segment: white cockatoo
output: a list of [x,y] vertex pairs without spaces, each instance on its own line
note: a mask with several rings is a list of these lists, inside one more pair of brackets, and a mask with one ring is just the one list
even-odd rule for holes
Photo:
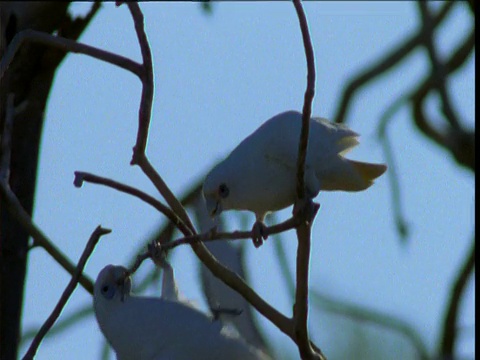
[[118,360],[222,360],[226,359],[239,360],[265,360],[269,359],[266,355],[250,346],[240,338],[229,332],[224,330],[222,323],[209,317],[188,303],[179,301],[174,301],[164,298],[142,297],[131,294],[131,279],[126,276],[128,270],[121,266],[108,265],[98,275],[94,288],[94,308],[97,321],[102,332],[116,353]]
[[[268,120],[244,140],[229,154],[227,158],[214,167],[206,177],[203,186],[203,192],[206,202],[207,209],[211,216],[219,215],[223,210],[248,210],[254,212],[257,220],[253,228],[255,246],[260,246],[264,237],[262,233],[264,217],[267,213],[283,209],[293,204],[296,200],[297,158],[302,122],[302,113],[295,111],[288,111],[279,114]],[[344,125],[330,122],[322,118],[311,118],[305,169],[305,179],[307,196],[310,200],[317,196],[320,190],[362,191],[371,186],[374,180],[386,171],[387,165],[362,162],[347,159],[343,156],[357,144],[359,135]]]

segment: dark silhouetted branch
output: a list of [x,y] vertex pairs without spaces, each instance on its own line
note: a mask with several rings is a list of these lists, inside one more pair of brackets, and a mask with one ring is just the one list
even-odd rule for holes
[[67,52],[77,53],[87,55],[112,64],[118,66],[135,74],[141,77],[141,65],[129,59],[119,55],[84,44],[78,42],[73,40],[51,35],[47,33],[34,30],[28,29],[18,33],[15,37],[14,37],[0,63],[0,80],[11,63],[20,47],[26,42],[31,42],[43,44],[63,50]]
[[31,344],[26,354],[23,358],[23,360],[27,360],[34,359],[37,349],[44,337],[58,318],[71,295],[75,289],[80,279],[87,261],[93,251],[101,236],[110,233],[111,230],[102,228],[99,225],[92,234],[81,256],[72,278],[65,289],[60,299],[51,314],[40,329]]
[[458,314],[462,297],[469,279],[473,273],[475,265],[475,236],[473,236],[470,247],[463,262],[461,264],[457,274],[451,286],[450,294],[450,298],[445,309],[443,326],[440,347],[440,355],[444,358],[453,358],[457,338],[458,318]]
[[[345,87],[342,94],[341,99],[333,119],[336,122],[342,123],[346,121],[347,113],[355,94],[364,86],[368,83],[391,69],[409,56],[415,48],[422,44],[424,36],[422,32],[417,31],[409,37],[385,56],[370,66],[367,67],[354,77]],[[433,20],[433,27],[439,26],[453,8],[456,2],[445,2],[445,3]]]
[[177,215],[173,213],[172,210],[151,196],[138,189],[107,178],[84,172],[76,171],[75,176],[74,185],[77,187],[81,187],[85,181],[86,182],[103,185],[134,196],[142,200],[156,209],[163,214],[174,224],[178,227],[180,231],[185,232],[189,231],[186,226]]
[[400,183],[398,179],[398,172],[394,154],[392,150],[392,144],[388,135],[387,128],[393,117],[403,105],[407,104],[408,100],[407,96],[402,96],[394,102],[385,110],[380,119],[378,130],[378,137],[382,145],[383,150],[389,169],[387,174],[390,184],[390,192],[391,194],[395,221],[398,232],[402,240],[406,240],[408,238],[409,232],[408,224],[402,210],[401,190]]

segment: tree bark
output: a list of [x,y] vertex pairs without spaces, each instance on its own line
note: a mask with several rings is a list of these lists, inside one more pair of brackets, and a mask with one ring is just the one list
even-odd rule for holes
[[[39,150],[46,105],[56,71],[66,52],[39,45],[24,42],[1,80],[0,97],[0,128],[3,133],[7,96],[13,93],[15,110],[11,138],[11,152],[9,185],[26,211],[31,215],[33,210]],[[29,235],[0,201],[0,359],[11,360],[18,358],[18,347],[21,331],[21,320],[29,244]],[[32,29],[49,33],[56,31],[62,36],[75,39],[79,36],[92,17],[72,20],[67,12],[69,2],[1,2],[0,7],[1,34],[0,53],[2,57],[16,33],[26,29]]]

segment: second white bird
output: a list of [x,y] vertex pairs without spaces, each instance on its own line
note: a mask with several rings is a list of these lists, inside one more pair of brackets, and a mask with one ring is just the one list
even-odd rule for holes
[[226,359],[239,360],[267,360],[267,356],[248,345],[241,339],[225,332],[220,321],[214,321],[203,313],[186,303],[159,298],[139,297],[131,294],[131,279],[125,276],[127,269],[120,266],[107,265],[99,274],[94,287],[94,306],[96,318],[103,333],[115,351],[119,360],[222,360]]

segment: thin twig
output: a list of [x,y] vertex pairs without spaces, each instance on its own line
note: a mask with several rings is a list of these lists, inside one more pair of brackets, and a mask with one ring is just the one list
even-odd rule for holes
[[144,153],[140,154],[137,154],[138,165],[164,198],[168,204],[174,212],[185,224],[188,228],[188,233],[183,233],[186,235],[191,235],[196,233],[195,228],[188,215],[184,207],[169,188],[160,175],[153,167]]
[[461,264],[454,280],[451,285],[450,298],[446,307],[444,315],[443,329],[441,338],[440,349],[440,354],[442,358],[453,358],[457,337],[457,330],[458,314],[462,297],[469,279],[473,272],[475,265],[475,234],[472,239],[470,247],[463,262]]
[[189,231],[186,226],[176,214],[169,208],[156,199],[140,190],[136,188],[121,183],[108,178],[102,177],[86,172],[74,171],[75,176],[74,183],[75,187],[81,187],[85,181],[86,182],[103,185],[134,196],[142,200],[156,209],[163,214],[174,224],[178,227],[180,231],[185,232]]
[[313,47],[309,32],[306,16],[302,5],[301,0],[294,0],[293,3],[296,10],[300,25],[305,52],[307,67],[307,85],[304,97],[304,101],[302,115],[302,124],[298,150],[297,169],[297,190],[296,190],[298,199],[302,199],[306,197],[305,190],[305,182],[304,178],[306,157],[308,145],[309,131],[309,126],[312,109],[312,104],[315,93],[315,80],[316,76],[315,69],[315,60]]
[[125,57],[66,38],[51,35],[47,33],[30,29],[27,29],[17,33],[8,47],[7,50],[0,63],[0,80],[11,63],[23,43],[29,41],[27,42],[39,43],[60,49],[65,51],[87,55],[120,67],[131,72],[140,77],[142,74],[142,66],[136,62]]
[[[218,278],[228,286],[235,290],[242,296],[259,312],[276,326],[281,331],[295,341],[295,336],[292,330],[292,321],[272,306],[261,297],[237,274],[221,264],[216,258],[212,256],[203,243],[199,242],[190,243],[196,255],[205,266]],[[150,254],[144,253],[138,256],[132,267],[129,271],[129,274],[135,272],[139,267],[143,261],[149,258]]]
[[75,289],[83,272],[85,266],[88,259],[92,253],[101,236],[110,233],[111,230],[103,228],[99,225],[92,234],[83,252],[73,275],[56,306],[35,337],[23,359],[24,360],[29,360],[34,358],[37,351],[38,347],[46,334],[58,318],[71,295]]
[[444,63],[440,60],[434,39],[434,33],[433,20],[427,2],[419,1],[418,0],[417,5],[419,9],[423,24],[424,40],[424,45],[426,48],[430,58],[432,77],[435,82],[435,86],[439,93],[443,104],[443,112],[446,118],[454,129],[459,130],[460,128],[460,123],[458,119],[458,112],[455,110],[447,90],[447,74]]
[[[296,284],[295,301],[293,315],[293,320],[295,339],[300,355],[304,359],[316,359],[323,358],[322,352],[318,353],[312,348],[309,338],[308,329],[308,300],[309,278],[309,268],[311,244],[311,222],[304,221],[296,228],[298,243],[296,265]],[[305,173],[305,164],[308,147],[309,129],[312,108],[312,104],[315,93],[315,60],[312,42],[310,36],[308,24],[301,0],[294,0],[293,2],[299,21],[304,46],[307,65],[307,83],[302,114],[302,124],[301,133],[299,141],[297,165],[297,186],[296,193],[299,201],[306,199]]]
[[403,95],[389,105],[380,118],[378,129],[378,138],[382,144],[383,150],[389,169],[387,173],[388,178],[390,181],[390,192],[392,199],[394,217],[397,229],[398,232],[402,241],[406,241],[409,234],[409,229],[408,224],[402,210],[402,203],[401,190],[395,158],[391,148],[392,144],[388,135],[387,128],[394,116],[402,106],[406,104],[408,100],[408,96]]
[[[410,95],[412,117],[416,126],[420,129],[422,133],[439,145],[450,151],[460,165],[464,166],[475,172],[474,139],[475,137],[474,132],[460,129],[438,130],[432,126],[432,122],[426,120],[426,116],[423,109],[426,98],[430,91],[435,88],[435,74],[431,72]],[[471,54],[475,45],[475,29],[474,28],[460,44],[446,63],[445,67],[448,74],[452,74],[464,64]]]
[[[234,241],[239,240],[251,240],[254,231],[244,231],[222,232],[208,231],[208,232],[188,236],[177,239],[162,245],[162,250],[167,251],[181,245],[199,243],[211,242],[215,241],[228,240]],[[299,223],[298,217],[292,217],[283,222],[263,229],[266,236],[277,234],[296,228]]]
[[154,93],[154,82],[152,56],[146,33],[144,27],[144,17],[137,2],[128,2],[127,5],[134,21],[134,24],[141,51],[143,63],[141,80],[143,85],[142,90],[141,101],[139,109],[139,124],[136,143],[133,152],[133,156],[131,161],[131,165],[138,164],[139,158],[145,155],[147,141]]
[[[210,231],[203,234],[199,234],[175,240],[168,243],[163,246],[166,250],[174,249],[173,248],[183,244],[189,244],[201,242],[207,242],[223,240],[251,240],[254,231],[244,231],[222,232],[214,232]],[[292,217],[283,222],[275,225],[263,228],[265,236],[277,234],[296,228],[298,225],[298,218]]]
[[[24,209],[16,196],[7,184],[0,182],[0,197],[12,215],[22,226],[34,240],[36,244],[41,246],[46,252],[70,274],[73,275],[75,271],[75,265],[55,246],[53,242],[48,239],[43,233],[34,223],[28,213]],[[93,295],[93,284],[92,280],[82,274],[79,281],[83,288],[88,292]]]
[[[14,108],[13,95],[10,94],[7,99],[7,104],[4,127],[2,134],[1,145],[0,172],[0,198],[14,218],[18,221],[33,239],[36,244],[42,247],[69,273],[73,275],[75,271],[75,266],[43,233],[33,222],[31,217],[25,210],[15,194],[10,188],[8,176],[10,166],[11,138],[12,125],[14,114]],[[82,275],[80,279],[80,283],[89,293],[93,294],[93,284],[91,280]]]
[[[141,100],[139,108],[139,115],[137,137],[136,143],[133,149],[133,153],[131,165],[138,165],[152,182],[174,212],[187,226],[193,235],[195,233],[195,229],[182,205],[171,191],[158,173],[150,163],[146,155],[146,149],[154,92],[154,86],[153,65],[151,52],[144,26],[144,17],[137,2],[128,2],[127,5],[132,16],[141,51],[143,61],[141,74],[142,88]],[[120,1],[117,5],[121,5]]]
[[[407,38],[404,42],[397,46],[389,53],[378,61],[367,67],[351,80],[342,92],[342,96],[334,116],[334,121],[341,123],[346,122],[347,113],[351,104],[355,94],[365,85],[369,82],[378,77],[408,57],[416,47],[422,44],[424,35],[423,32],[417,30],[414,34]],[[449,13],[457,2],[453,1],[449,1],[442,7],[434,18],[432,24],[433,28],[439,26]]]

